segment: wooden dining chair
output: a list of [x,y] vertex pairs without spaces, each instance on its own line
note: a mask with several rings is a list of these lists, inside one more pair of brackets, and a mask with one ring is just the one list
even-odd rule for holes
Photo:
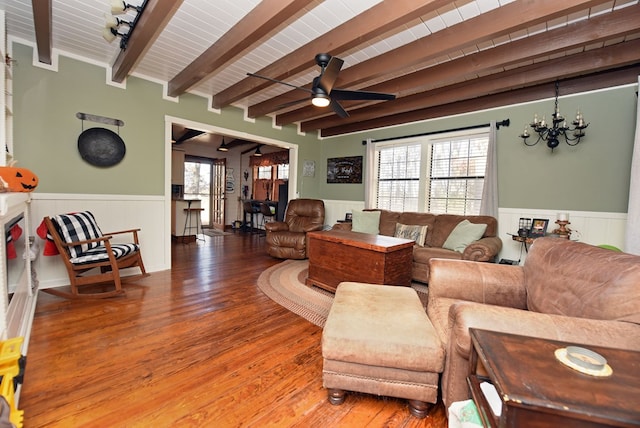
[[[120,269],[128,268],[137,266],[141,272],[141,276],[147,276],[141,254],[138,233],[139,229],[133,229],[103,234],[98,226],[92,213],[88,211],[43,218],[50,238],[54,242],[67,270],[70,281],[71,292],[67,292],[56,288],[49,288],[42,291],[67,298],[104,298],[119,295],[124,293],[121,282]],[[81,292],[80,287],[101,283],[107,284],[105,291],[95,292]],[[127,243],[118,243],[112,242],[113,236],[131,234],[133,242]]]

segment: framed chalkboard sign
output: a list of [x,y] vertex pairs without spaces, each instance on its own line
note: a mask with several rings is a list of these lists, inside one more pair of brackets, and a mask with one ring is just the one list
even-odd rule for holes
[[362,170],[363,156],[355,156],[353,157],[329,158],[327,161],[327,183],[362,183]]

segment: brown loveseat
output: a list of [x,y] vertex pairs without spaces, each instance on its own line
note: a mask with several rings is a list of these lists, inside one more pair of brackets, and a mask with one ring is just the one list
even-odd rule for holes
[[523,266],[516,266],[448,260],[432,260],[427,313],[446,351],[445,366],[441,381],[442,397],[446,406],[469,397],[466,381],[471,346],[469,328],[477,328],[580,344],[618,348],[640,351],[640,257],[558,238],[539,238],[533,244]]
[[[502,247],[502,241],[497,235],[497,220],[490,216],[463,216],[459,215],[406,212],[397,212],[385,210],[370,210],[374,211],[380,211],[379,232],[381,235],[394,236],[396,224],[428,226],[424,246],[414,245],[412,271],[412,280],[428,283],[430,278],[429,261],[434,258],[440,258],[476,261],[493,261]],[[465,219],[472,223],[487,225],[483,237],[467,246],[462,253],[442,247],[452,231],[459,223]],[[338,223],[333,229],[351,230],[351,223]]]

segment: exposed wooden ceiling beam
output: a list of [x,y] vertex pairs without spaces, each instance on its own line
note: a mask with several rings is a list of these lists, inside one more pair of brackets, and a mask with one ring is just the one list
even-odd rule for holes
[[378,105],[355,110],[351,116],[344,121],[339,118],[323,122],[320,127],[317,120],[315,123],[301,123],[301,131],[306,132],[320,128],[326,128],[378,118],[382,116],[396,114],[474,98],[500,92],[576,76],[619,67],[640,62],[640,39],[631,41],[529,65],[429,91],[419,93],[393,101],[388,102],[383,106]]
[[[266,67],[256,73],[275,79],[282,80],[295,75],[316,65],[314,59],[315,54],[325,52],[336,55],[390,31],[395,30],[402,25],[431,12],[451,2],[440,0],[429,0],[418,2],[414,0],[395,0],[381,2],[353,18]],[[215,95],[213,99],[213,108],[221,108],[245,97],[256,91],[266,88],[275,83],[264,80],[249,77]]]
[[[501,67],[496,66],[482,69],[484,73],[490,71],[495,74],[482,78],[470,78],[464,85],[485,81],[492,76],[504,76],[512,74],[527,74],[528,84],[533,84],[537,80],[547,81],[559,77],[566,77],[576,73],[585,74],[608,68],[613,68],[640,60],[640,53],[623,51],[638,45],[632,41],[605,48],[590,50],[584,53],[536,63],[529,66],[523,66],[504,73],[495,73]],[[450,99],[443,101],[435,93],[454,94],[457,99],[464,98],[464,91],[459,90],[458,85],[441,85],[433,87],[421,92],[397,99],[386,104],[360,108],[351,111],[350,117],[343,119],[330,115],[302,122],[300,126],[302,132],[369,119],[380,116],[380,110],[394,110],[393,113],[399,113],[401,108],[406,110],[431,106],[435,103],[445,103],[454,101]],[[536,42],[538,36],[501,46],[505,49],[496,48],[436,66],[423,72],[422,76],[429,75],[434,77],[451,75],[449,82],[462,80],[468,76],[460,67],[471,63],[492,65],[483,61],[488,57],[499,58],[514,58],[508,51],[524,53],[529,53],[524,48]],[[494,82],[496,92],[500,87],[509,88],[507,79]],[[468,70],[473,71],[472,67]]]
[[[640,22],[640,4],[596,17],[589,20],[578,21],[568,25],[502,45],[424,69],[365,88],[369,91],[397,93],[408,92],[415,93],[441,86],[445,82],[450,82],[465,78],[474,78],[481,74],[527,62],[532,62],[562,52],[588,45],[594,46],[598,43],[638,32],[637,22]],[[313,122],[304,125],[319,128],[334,125],[335,115],[324,113],[320,119],[311,119],[319,116],[318,109],[303,108],[276,116],[276,124],[281,125],[300,121]],[[350,106],[362,105],[362,103],[355,103]],[[349,117],[345,121],[352,121]]]
[[181,5],[184,0],[149,0],[134,29],[134,31],[128,41],[127,48],[120,51],[112,66],[112,80],[119,83],[123,82],[128,75],[149,48]]
[[[370,129],[383,127],[466,113],[491,108],[549,98],[555,95],[555,87],[547,83],[538,85],[451,103],[378,118],[370,120],[327,128],[321,130],[321,136],[326,137],[364,131]],[[571,94],[616,86],[635,83],[640,72],[640,64],[634,64],[629,66],[573,78],[561,81],[560,86],[563,95]]]
[[38,58],[39,62],[48,64],[52,64],[52,0],[32,0],[32,6]]
[[170,81],[168,87],[168,95],[174,97],[180,95],[202,80],[207,78],[213,73],[232,60],[237,57],[279,27],[283,26],[286,22],[316,0],[276,0],[267,2],[261,2],[232,28],[221,37],[204,52]]
[[[389,74],[401,71],[406,68],[424,66],[435,59],[444,55],[453,53],[470,46],[476,46],[481,42],[485,42],[550,20],[606,2],[606,0],[569,0],[562,2],[551,0],[539,0],[534,2],[514,2],[419,39],[386,53],[362,62],[341,71],[335,86],[341,88],[350,88],[361,85]],[[249,108],[249,116],[266,114],[277,109],[284,101],[276,96],[274,99]],[[309,107],[306,112],[314,112]],[[293,96],[289,93],[287,100]]]

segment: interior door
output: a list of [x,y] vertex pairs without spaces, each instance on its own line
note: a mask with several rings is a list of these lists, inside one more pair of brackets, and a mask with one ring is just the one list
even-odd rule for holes
[[200,207],[204,209],[201,213],[201,223],[202,227],[209,227],[211,224],[211,210],[212,180],[213,165],[210,159],[204,159],[187,157],[184,163],[184,199],[189,200],[200,200]]
[[210,211],[211,215],[210,219],[212,228],[224,230],[225,222],[225,204],[226,196],[225,192],[226,188],[226,159],[222,158],[223,159],[215,159],[213,162],[212,178],[211,193],[211,206]]

